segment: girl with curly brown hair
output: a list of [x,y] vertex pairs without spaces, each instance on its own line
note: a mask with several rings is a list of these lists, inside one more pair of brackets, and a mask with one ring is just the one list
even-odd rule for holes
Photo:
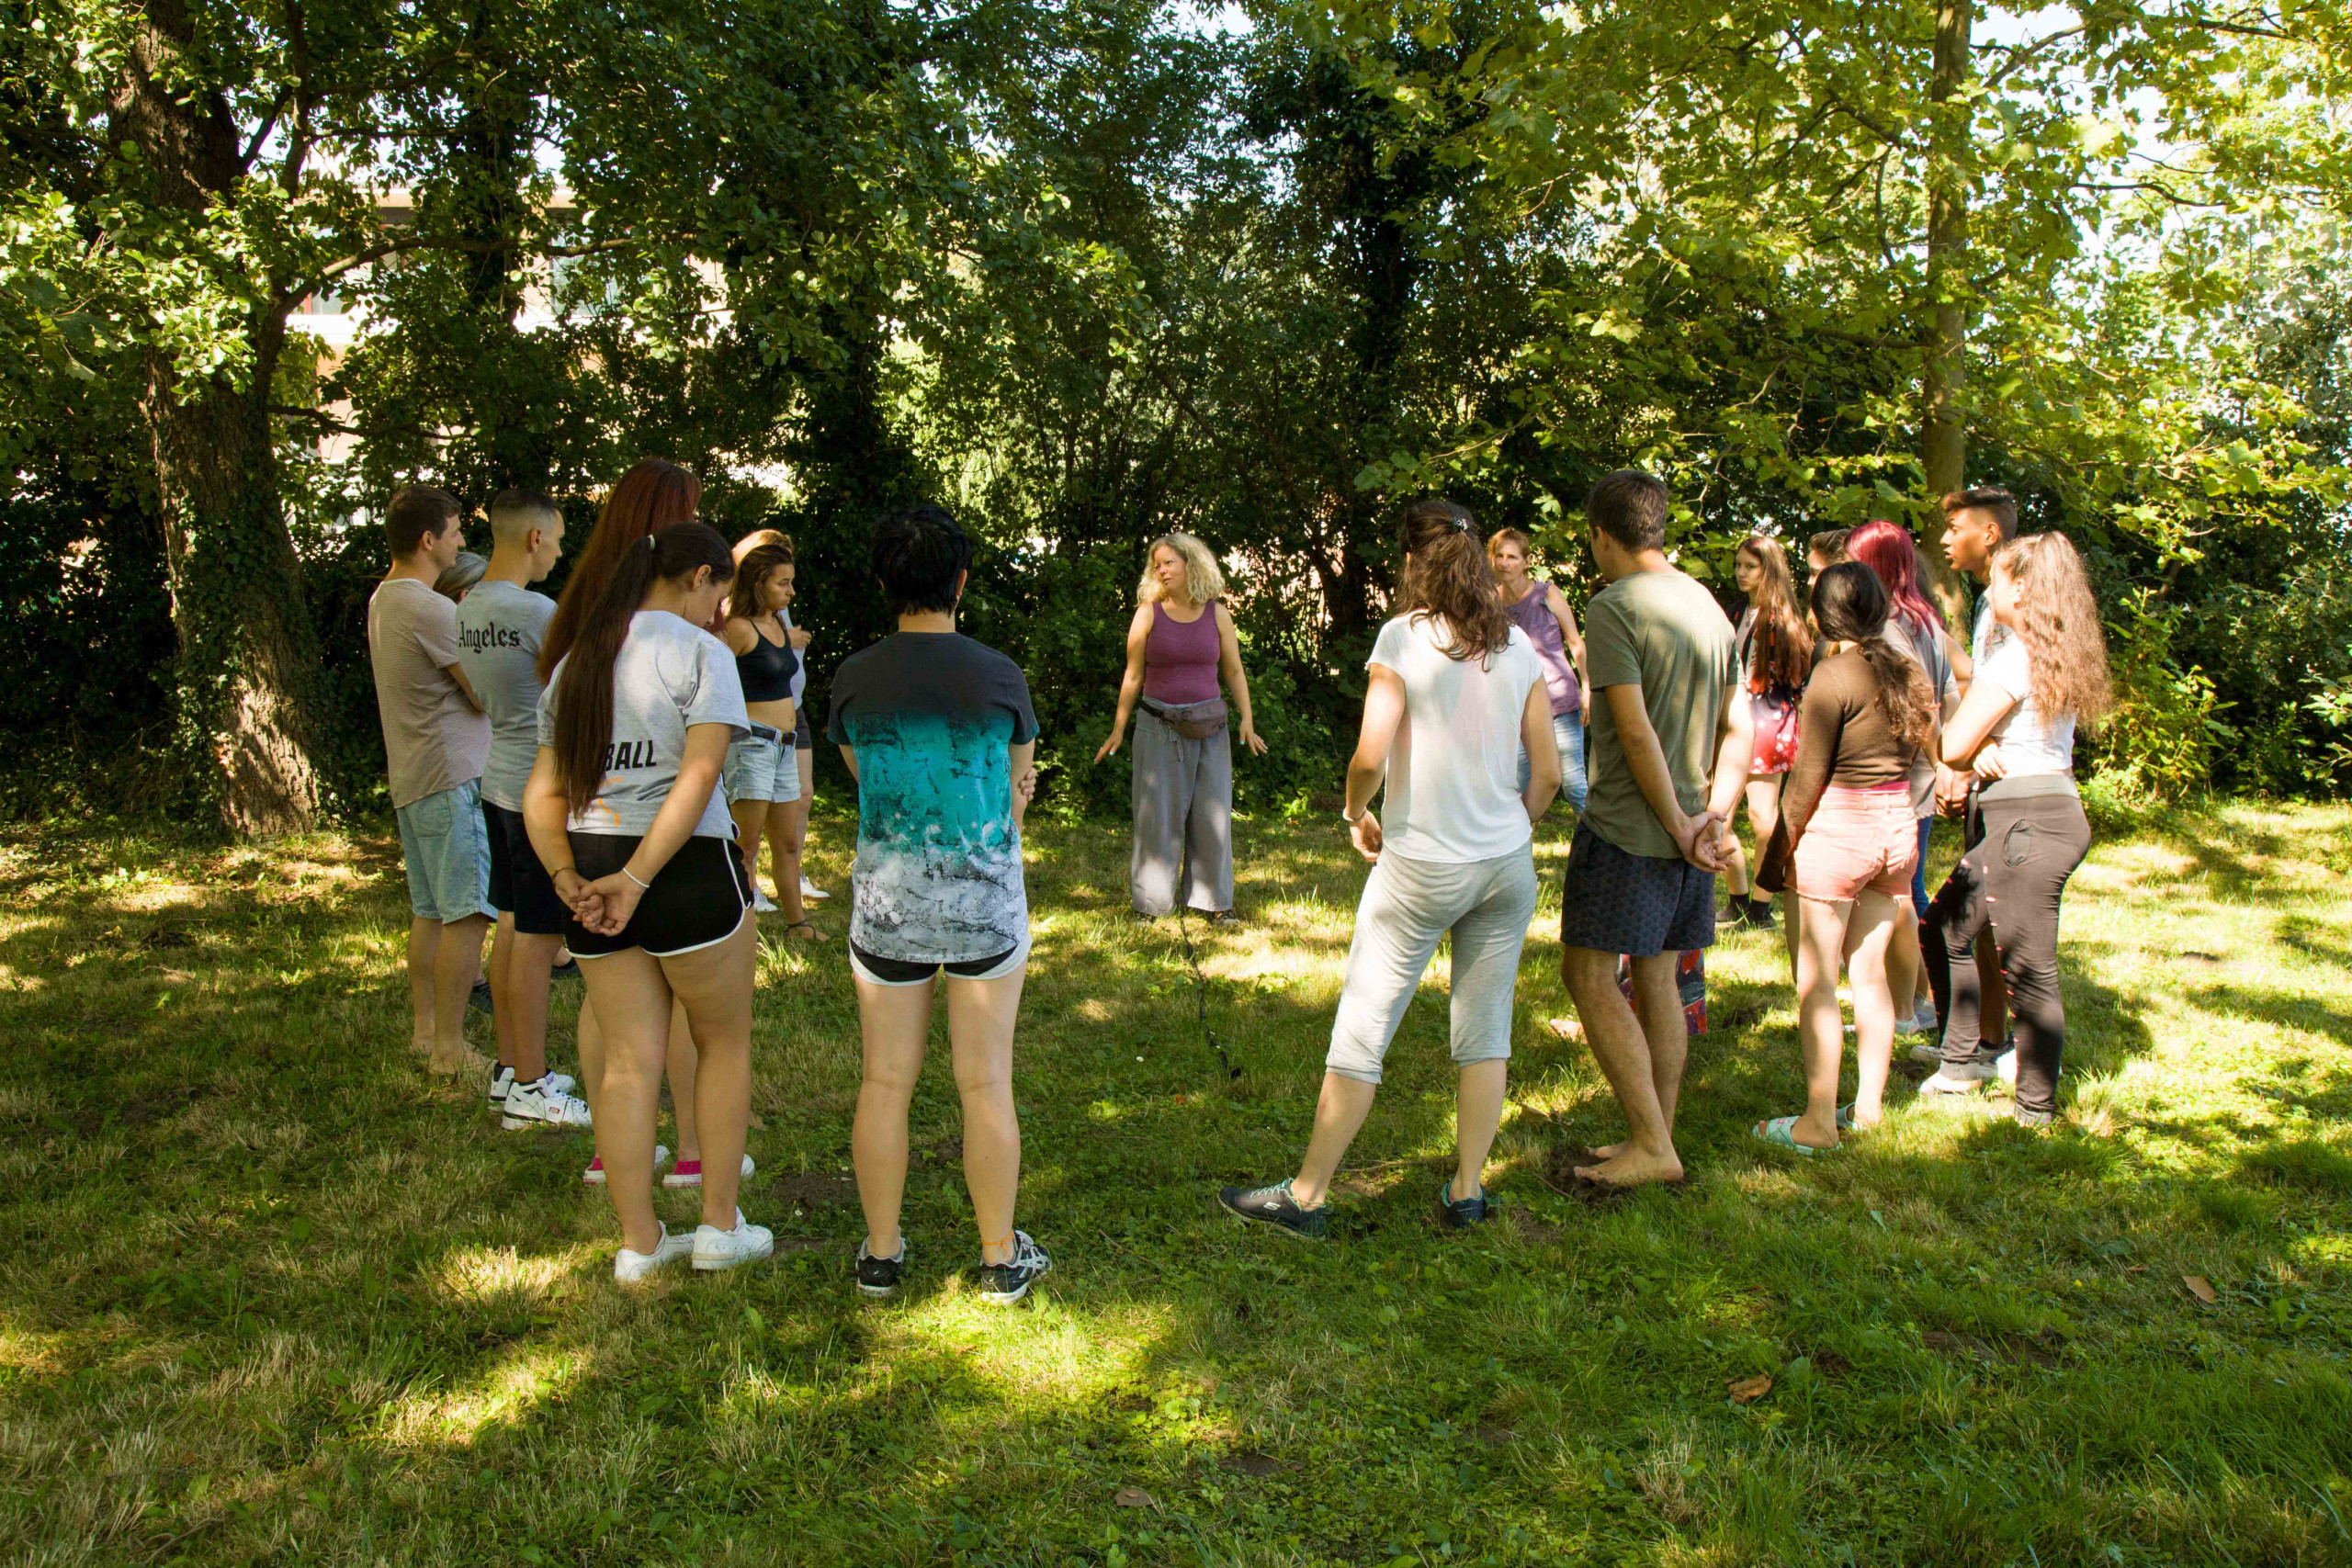
[[[1760,859],[1779,823],[1783,782],[1799,750],[1798,700],[1811,671],[1814,637],[1795,606],[1792,573],[1782,546],[1771,537],[1757,534],[1743,540],[1735,556],[1735,579],[1749,604],[1736,625],[1742,682],[1749,696],[1754,737],[1744,804]],[[1770,897],[1753,898],[1747,859],[1731,823],[1724,824],[1723,849],[1728,883],[1730,924],[1770,927],[1773,916]]]
[[1983,829],[1929,908],[1927,954],[1944,1030],[1942,1066],[1921,1089],[1922,1100],[1962,1099],[2002,1074],[1981,1036],[1982,985],[1972,955],[1980,931],[1991,931],[2005,975],[2017,1039],[2015,1116],[2022,1124],[2046,1126],[2054,1115],[2065,1025],[2057,969],[2059,910],[2065,882],[2086,853],[2091,835],[2072,773],[2076,726],[2095,724],[2113,704],[2099,612],[2080,557],[2062,534],[2046,533],[2013,539],[1992,557],[1987,590],[1994,621],[2009,635],[1987,651],[1943,737],[1943,761],[1973,772]]

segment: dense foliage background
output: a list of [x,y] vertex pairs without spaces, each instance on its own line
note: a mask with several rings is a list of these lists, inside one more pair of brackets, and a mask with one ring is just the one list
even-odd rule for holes
[[[1929,497],[1955,481],[2007,483],[2088,548],[2102,578],[2128,706],[2098,745],[2107,788],[2149,797],[2208,787],[2326,794],[2352,783],[2352,23],[2335,5],[2083,0],[2023,15],[1928,0],[1388,5],[826,0],[519,0],[494,7],[339,0],[14,0],[0,10],[0,712],[15,741],[0,794],[8,811],[162,811],[263,831],[383,801],[360,618],[381,554],[368,512],[396,484],[430,479],[476,504],[506,483],[548,489],[586,525],[601,485],[649,452],[693,464],[719,526],[793,531],[817,676],[883,627],[862,566],[864,525],[885,503],[943,497],[988,542],[967,625],[1027,667],[1039,704],[1048,804],[1074,813],[1123,808],[1125,761],[1095,768],[1144,542],[1182,526],[1228,553],[1269,759],[1240,769],[1244,805],[1275,809],[1332,784],[1395,561],[1388,524],[1400,499],[1435,488],[1533,534],[1574,602],[1589,591],[1577,501],[1598,472],[1641,463],[1674,484],[1681,563],[1724,588],[1736,539],[1897,516],[1934,536]],[[341,353],[307,330],[326,299],[367,323]]]

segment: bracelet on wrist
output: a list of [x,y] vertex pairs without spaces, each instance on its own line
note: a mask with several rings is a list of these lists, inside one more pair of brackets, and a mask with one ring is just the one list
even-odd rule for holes
[[650,890],[650,883],[636,875],[625,863],[620,869],[621,874],[642,890]]

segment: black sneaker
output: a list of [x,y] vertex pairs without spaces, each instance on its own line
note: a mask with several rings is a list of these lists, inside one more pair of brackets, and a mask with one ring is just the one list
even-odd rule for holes
[[1747,905],[1748,923],[1759,929],[1770,929],[1774,923],[1774,904],[1770,900],[1749,900]]
[[470,1009],[488,1014],[493,1013],[493,1003],[491,987],[486,978],[478,978],[474,983],[470,991],[468,1004]]
[[1227,1186],[1219,1190],[1218,1201],[1225,1210],[1238,1217],[1273,1227],[1303,1239],[1324,1240],[1327,1228],[1327,1205],[1309,1210],[1300,1206],[1291,1195],[1291,1181],[1287,1179],[1277,1185],[1252,1189]]
[[1482,1185],[1477,1194],[1469,1199],[1456,1200],[1451,1196],[1452,1179],[1449,1176],[1442,1185],[1438,1198],[1441,1223],[1448,1229],[1468,1229],[1484,1223],[1491,1216],[1489,1201]]
[[872,1298],[888,1298],[894,1295],[899,1285],[903,1268],[909,1252],[909,1245],[902,1231],[899,1251],[895,1257],[884,1258],[872,1256],[862,1239],[854,1263],[854,1274],[859,1292]]
[[1052,1269],[1051,1258],[1024,1232],[1016,1230],[1013,1235],[1013,1256],[1008,1262],[991,1265],[984,1263],[979,1271],[981,1299],[991,1305],[1011,1305],[1023,1299],[1035,1282]]

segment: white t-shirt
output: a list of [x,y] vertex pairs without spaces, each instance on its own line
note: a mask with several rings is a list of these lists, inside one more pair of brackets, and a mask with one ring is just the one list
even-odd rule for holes
[[[750,735],[749,721],[732,652],[720,639],[666,611],[635,612],[613,671],[615,716],[604,777],[587,808],[572,813],[566,825],[572,831],[638,838],[649,831],[678,777],[689,727],[720,722],[731,726],[730,740]],[[693,831],[697,836],[731,839],[735,829],[717,779]],[[553,670],[538,707],[537,744],[555,745],[557,697],[571,654]]]
[[557,609],[554,600],[509,581],[490,580],[475,586],[456,610],[460,664],[491,724],[491,743],[480,783],[482,798],[490,804],[519,813],[524,788],[537,761],[538,705],[542,688],[536,671],[545,629]]
[[1522,716],[1530,691],[1545,681],[1542,663],[1523,633],[1513,626],[1507,645],[1484,661],[1450,657],[1440,646],[1451,637],[1435,618],[1400,616],[1385,623],[1367,663],[1394,671],[1406,687],[1406,712],[1389,754],[1381,818],[1385,851],[1412,860],[1458,863],[1492,859],[1526,848],[1532,833],[1517,781]]
[[2041,714],[2031,696],[2030,659],[2023,639],[2012,636],[1996,642],[1986,660],[1976,671],[1975,679],[1997,687],[2016,699],[2016,705],[1993,728],[1989,739],[1998,744],[2007,776],[2027,776],[2071,773],[2076,720],[2071,712],[2052,718]]

